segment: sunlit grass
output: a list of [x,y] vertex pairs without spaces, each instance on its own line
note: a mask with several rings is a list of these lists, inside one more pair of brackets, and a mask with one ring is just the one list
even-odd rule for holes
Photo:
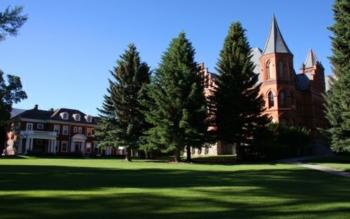
[[286,164],[217,165],[212,165],[139,161],[128,163],[122,160],[84,159],[12,159],[0,160],[0,218],[350,218],[350,179],[331,175]]

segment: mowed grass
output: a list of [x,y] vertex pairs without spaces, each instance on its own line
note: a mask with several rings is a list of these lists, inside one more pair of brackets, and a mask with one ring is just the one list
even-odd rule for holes
[[350,155],[339,155],[337,156],[333,156],[315,159],[307,160],[307,162],[315,163],[320,165],[328,167],[342,171],[350,172]]
[[0,218],[150,218],[196,218],[200,219],[211,218],[350,218],[350,178],[341,177],[286,164],[230,165],[180,164],[158,162],[136,161],[129,163],[121,160],[77,159],[31,159],[0,159]]

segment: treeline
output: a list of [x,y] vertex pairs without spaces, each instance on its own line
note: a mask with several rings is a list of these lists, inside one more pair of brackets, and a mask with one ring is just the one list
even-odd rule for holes
[[[208,114],[208,103],[203,91],[203,79],[199,72],[199,66],[195,59],[195,50],[183,31],[170,42],[169,46],[162,56],[158,67],[153,73],[147,64],[141,60],[135,45],[131,44],[120,57],[115,67],[111,72],[111,77],[102,107],[98,109],[100,113],[100,121],[96,130],[96,136],[100,146],[122,146],[126,148],[126,159],[131,161],[131,150],[143,150],[147,155],[155,151],[163,153],[173,153],[175,162],[180,160],[182,152],[187,151],[187,160],[191,160],[191,148],[201,148],[204,144],[213,143],[219,141],[225,144],[235,144],[238,159],[247,159],[247,157],[266,158],[270,147],[263,143],[267,139],[275,139],[276,132],[269,128],[270,118],[263,114],[264,102],[259,93],[260,86],[257,75],[253,72],[254,64],[251,60],[251,48],[241,24],[237,22],[232,24],[225,39],[216,68],[218,75],[216,81],[217,86],[209,102],[214,105],[214,121],[210,121]],[[216,126],[215,132],[209,132],[208,128],[213,122]]]

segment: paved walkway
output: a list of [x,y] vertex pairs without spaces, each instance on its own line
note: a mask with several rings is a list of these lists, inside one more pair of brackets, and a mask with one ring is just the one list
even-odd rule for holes
[[350,172],[347,172],[335,169],[318,164],[313,164],[304,163],[302,162],[306,161],[310,159],[326,157],[324,156],[311,156],[309,157],[301,157],[288,159],[280,160],[280,162],[286,163],[290,163],[295,164],[302,167],[310,169],[316,170],[330,174],[340,176],[346,177],[350,177]]
[[346,177],[350,177],[350,172],[346,172],[344,171],[338,170],[324,166],[316,164],[311,164],[299,163],[295,163],[298,165],[307,168],[320,171],[334,175]]

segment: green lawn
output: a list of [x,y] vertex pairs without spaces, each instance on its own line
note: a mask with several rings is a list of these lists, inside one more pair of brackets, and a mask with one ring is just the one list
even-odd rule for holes
[[137,161],[130,163],[121,160],[59,159],[32,159],[0,159],[0,218],[98,218],[181,218],[288,218],[350,218],[350,178],[340,177],[287,164],[231,165],[177,164]]
[[350,172],[350,156],[348,155],[337,155],[339,156],[334,156],[321,158],[317,159],[307,160],[307,162],[310,162],[315,163],[335,169],[339,170],[344,171]]

